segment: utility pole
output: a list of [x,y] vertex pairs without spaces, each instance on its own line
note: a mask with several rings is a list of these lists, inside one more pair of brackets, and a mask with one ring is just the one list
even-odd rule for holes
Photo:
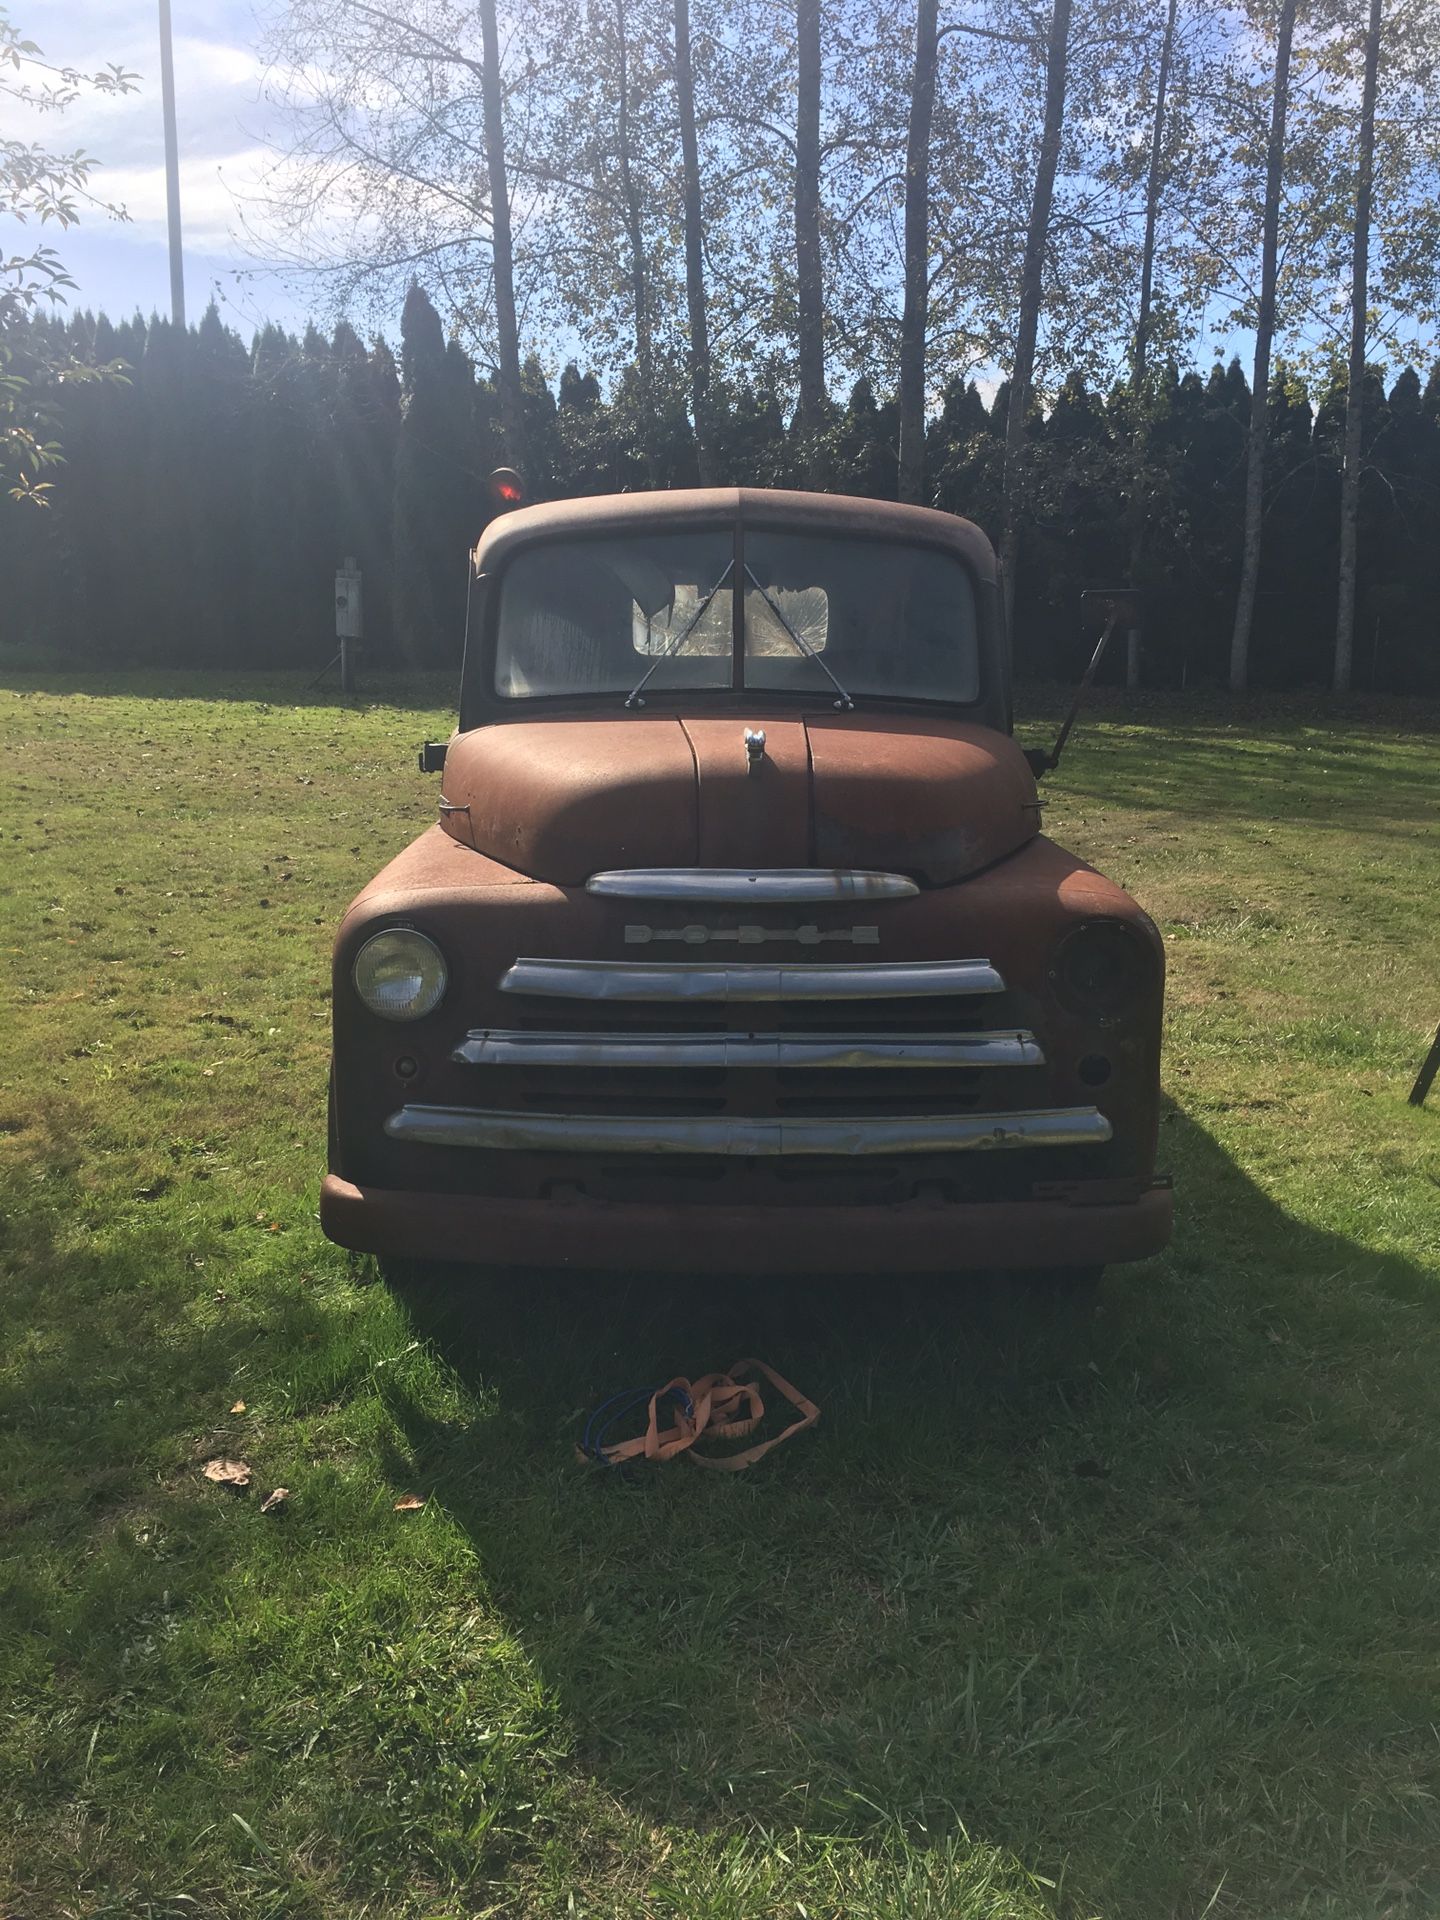
[[159,0],[161,75],[167,191],[167,203],[172,321],[182,331],[185,326],[185,309],[174,75],[173,64],[170,0]]

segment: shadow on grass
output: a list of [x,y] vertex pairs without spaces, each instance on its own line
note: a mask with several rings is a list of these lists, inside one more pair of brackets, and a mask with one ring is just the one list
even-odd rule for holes
[[[1245,816],[1252,821],[1286,821],[1315,830],[1398,835],[1409,842],[1433,809],[1433,761],[1420,738],[1440,731],[1440,704],[1376,700],[1361,714],[1332,704],[1255,696],[1233,701],[1208,697],[1114,695],[1094,712],[1087,712],[1063,769],[1051,776],[1046,790],[1083,808],[1086,802],[1191,818],[1208,833],[1234,814],[1237,785],[1245,791]],[[1028,717],[1016,729],[1027,743],[1045,737],[1045,723]],[[1137,742],[1137,728],[1152,736]]]
[[[308,1273],[268,1288],[255,1271],[268,1238],[262,1221],[221,1206],[206,1214],[186,1204],[196,1189],[180,1171],[136,1192],[94,1177],[104,1149],[36,1103],[27,1137],[12,1137],[0,1181],[0,1293],[8,1335],[0,1383],[0,1427],[7,1470],[0,1480],[0,1526],[10,1546],[0,1570],[0,1654],[29,1685],[51,1661],[64,1679],[56,1688],[56,1722],[68,1715],[70,1686],[95,1715],[143,1746],[149,1709],[136,1650],[175,1625],[175,1609],[198,1610],[232,1576],[244,1506],[199,1479],[206,1458],[249,1453],[252,1439],[233,1407],[237,1379],[273,1375],[273,1355],[289,1356],[288,1376],[299,1380],[311,1350],[335,1351],[339,1309],[307,1289]],[[172,1720],[181,1708],[169,1697],[163,1709]]]
[[[1440,1897],[1433,1816],[1413,1785],[1434,1763],[1412,1662],[1416,1640],[1435,1641],[1426,1570],[1439,1504],[1429,1413],[1440,1335],[1436,1275],[1296,1224],[1255,1187],[1207,1134],[1172,1108],[1164,1135],[1186,1199],[1173,1256],[1112,1275],[1100,1310],[1072,1315],[1005,1287],[913,1281],[630,1280],[427,1271],[396,1283],[415,1330],[471,1389],[480,1412],[463,1426],[435,1422],[397,1390],[391,1408],[412,1452],[393,1471],[431,1490],[474,1541],[481,1577],[568,1718],[579,1757],[609,1789],[651,1818],[706,1829],[969,1832],[1071,1888],[1059,1911],[1186,1914],[1297,1910],[1369,1912],[1372,1898]],[[708,1370],[754,1352],[822,1403],[822,1424],[742,1476],[697,1473],[684,1461],[627,1475],[573,1463],[584,1413],[616,1390]]]

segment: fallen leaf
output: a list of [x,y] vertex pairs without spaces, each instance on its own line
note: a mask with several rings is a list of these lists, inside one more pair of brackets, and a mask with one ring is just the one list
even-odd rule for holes
[[236,1401],[230,1408],[231,1414],[242,1414],[246,1412],[246,1404],[242,1399]]
[[394,1502],[394,1511],[405,1512],[420,1510],[426,1505],[426,1497],[413,1494],[405,1494]]
[[218,1457],[205,1463],[202,1470],[205,1477],[212,1482],[242,1490],[249,1487],[251,1479],[251,1467],[245,1462]]
[[278,1487],[265,1497],[261,1502],[259,1511],[263,1514],[272,1512],[280,1508],[289,1499],[289,1488]]

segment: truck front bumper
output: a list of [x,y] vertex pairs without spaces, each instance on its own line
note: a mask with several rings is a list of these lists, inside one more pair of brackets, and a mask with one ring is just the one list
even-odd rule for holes
[[590,1199],[518,1199],[360,1187],[332,1173],[322,1186],[320,1220],[327,1237],[341,1246],[382,1256],[505,1266],[677,1272],[878,1273],[1079,1267],[1142,1260],[1166,1246],[1172,1230],[1173,1200],[1168,1186],[1155,1186],[1119,1202],[1086,1196],[1083,1181],[1063,1197],[974,1203],[919,1202],[849,1207],[633,1204]]

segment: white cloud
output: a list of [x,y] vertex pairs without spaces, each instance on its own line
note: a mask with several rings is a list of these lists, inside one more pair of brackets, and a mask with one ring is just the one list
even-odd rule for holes
[[[120,309],[133,302],[141,274],[146,287],[154,276],[155,246],[165,240],[166,205],[157,18],[154,5],[120,0],[20,0],[11,10],[22,32],[39,43],[49,63],[89,71],[115,62],[137,76],[137,91],[121,97],[85,94],[61,115],[7,112],[7,131],[59,150],[83,149],[99,162],[90,182],[97,200],[123,207],[130,218],[123,224],[108,223],[98,211],[85,216],[81,229],[87,243],[81,250],[91,268],[78,297],[86,304]],[[243,239],[235,201],[252,191],[273,155],[263,144],[274,110],[264,97],[264,65],[254,49],[258,26],[245,0],[172,0],[182,220],[186,252],[242,268],[254,265]],[[75,234],[59,240],[62,255],[75,252]],[[157,304],[164,304],[163,282],[153,290]],[[134,270],[124,268],[126,253],[133,255]],[[0,247],[8,238],[0,220]]]
[[[181,160],[180,193],[185,244],[206,253],[237,251],[235,194],[254,186],[263,167],[273,158],[263,146],[246,146],[225,154],[220,162],[208,157]],[[166,225],[166,184],[163,163],[149,166],[108,166],[98,180],[107,200],[123,204],[129,216],[128,228],[142,241],[164,236]]]

